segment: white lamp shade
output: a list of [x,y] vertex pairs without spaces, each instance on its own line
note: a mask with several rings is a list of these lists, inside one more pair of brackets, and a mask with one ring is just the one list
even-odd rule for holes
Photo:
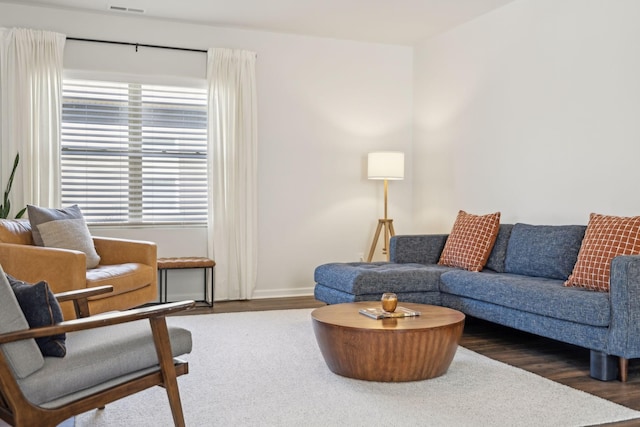
[[400,180],[404,179],[404,152],[373,152],[368,154],[368,178],[373,179]]

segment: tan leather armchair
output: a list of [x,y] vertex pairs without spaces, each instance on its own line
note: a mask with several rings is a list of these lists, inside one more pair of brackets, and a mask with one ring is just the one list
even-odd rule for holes
[[[84,253],[72,250],[34,246],[29,220],[14,220],[0,219],[0,263],[6,272],[23,281],[34,283],[46,279],[54,293],[88,288],[105,285],[111,285],[114,292],[90,297],[88,306],[91,314],[115,310],[123,310],[139,306],[157,300],[157,248],[155,243],[111,238],[93,237],[95,247],[102,260],[96,268],[87,270]],[[65,319],[76,318],[75,310],[69,301],[61,304]]]

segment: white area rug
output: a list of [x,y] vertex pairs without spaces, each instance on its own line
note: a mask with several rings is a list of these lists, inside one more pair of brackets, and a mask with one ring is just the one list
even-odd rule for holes
[[[444,376],[431,380],[406,383],[377,383],[344,378],[329,371],[316,344],[309,309],[200,315],[170,318],[169,322],[191,329],[194,340],[194,352],[185,357],[190,363],[190,373],[178,379],[187,426],[369,426],[373,425],[456,426],[585,426],[640,417],[638,412],[487,358],[460,347],[449,370]],[[76,417],[76,426],[170,426],[172,419],[164,389],[156,387],[107,406],[105,410],[92,411]]]

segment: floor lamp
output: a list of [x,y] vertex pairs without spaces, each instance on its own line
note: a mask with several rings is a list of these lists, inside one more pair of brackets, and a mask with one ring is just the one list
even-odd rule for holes
[[388,180],[400,180],[404,179],[404,152],[374,152],[368,154],[368,179],[379,180],[384,180],[384,218],[379,220],[372,244],[366,261],[371,263],[380,234],[384,230],[384,243],[382,253],[387,255],[387,260],[389,260],[389,243],[390,237],[395,235],[392,219],[388,218],[387,202],[388,198]]

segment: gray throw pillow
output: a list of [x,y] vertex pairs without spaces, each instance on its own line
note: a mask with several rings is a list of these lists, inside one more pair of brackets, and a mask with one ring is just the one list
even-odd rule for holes
[[31,226],[34,243],[39,246],[52,247],[82,251],[86,256],[86,268],[94,268],[99,264],[100,258],[95,249],[92,238],[81,211],[77,204],[63,209],[58,209],[44,208],[31,205],[27,205],[29,219]]
[[[18,378],[24,378],[43,367],[44,363],[44,359],[34,339],[28,339],[0,345],[0,347],[13,371]],[[0,315],[0,333],[11,332],[28,329],[29,325],[24,315],[6,276],[0,265],[0,300],[1,304]]]

